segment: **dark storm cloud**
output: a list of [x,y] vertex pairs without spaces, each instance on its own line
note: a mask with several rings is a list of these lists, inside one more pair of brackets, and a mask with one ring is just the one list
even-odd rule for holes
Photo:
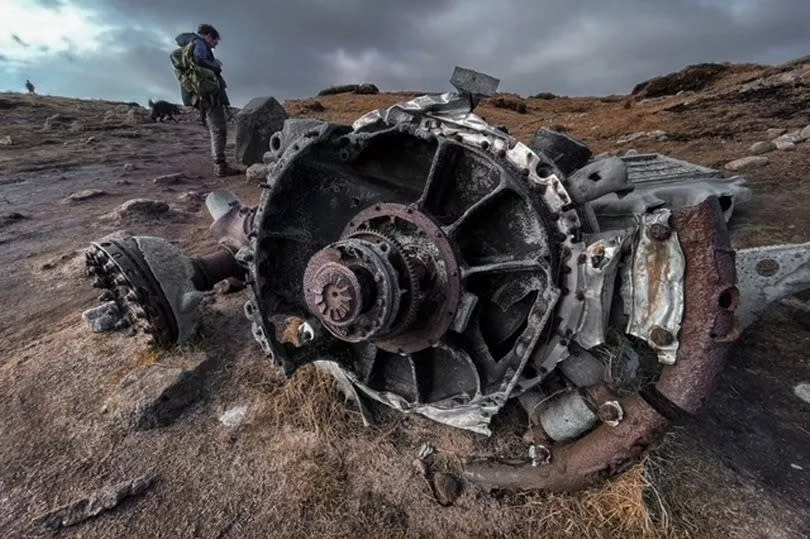
[[[177,85],[168,62],[174,36],[203,22],[214,24],[224,39],[215,52],[224,63],[232,100],[239,105],[256,95],[274,95],[282,99],[310,95],[330,84],[369,81],[386,90],[402,89],[440,91],[451,89],[447,80],[454,64],[472,67],[503,79],[501,89],[526,95],[544,91],[573,95],[595,95],[627,92],[636,82],[701,61],[742,61],[778,63],[810,52],[810,35],[806,31],[810,3],[803,0],[729,0],[723,3],[706,0],[581,0],[577,2],[422,0],[408,2],[352,0],[243,1],[226,6],[221,0],[194,0],[192,10],[187,2],[86,0],[79,5],[97,11],[97,22],[122,28],[105,38],[123,50],[112,54],[116,47],[101,47],[98,55],[76,58],[94,83],[80,93],[124,91],[102,97],[125,98],[140,96],[177,98]],[[62,83],[73,89],[82,87],[81,79]]]
[[21,46],[26,48],[30,46],[30,45],[23,40],[17,35],[12,33],[11,36],[12,39]]
[[50,9],[58,9],[65,5],[65,2],[62,0],[36,0],[35,3],[40,6]]

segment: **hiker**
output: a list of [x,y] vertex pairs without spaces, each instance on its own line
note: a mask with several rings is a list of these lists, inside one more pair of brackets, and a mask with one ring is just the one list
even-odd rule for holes
[[25,85],[29,95],[31,95],[35,94],[35,88],[33,84],[27,79]]
[[226,115],[230,104],[226,91],[226,84],[222,75],[222,63],[214,57],[213,50],[220,42],[220,35],[212,25],[200,24],[197,33],[184,33],[177,36],[176,41],[181,48],[173,52],[171,56],[173,66],[181,86],[181,92],[184,105],[198,108],[202,116],[203,123],[207,122],[211,140],[212,155],[214,160],[214,174],[218,177],[235,175],[242,172],[229,166],[226,160],[225,153],[227,133],[227,122]]

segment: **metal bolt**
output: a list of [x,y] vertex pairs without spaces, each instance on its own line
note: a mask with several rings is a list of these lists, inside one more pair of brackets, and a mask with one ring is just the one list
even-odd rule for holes
[[531,445],[528,450],[528,454],[532,467],[536,467],[540,464],[547,464],[551,462],[552,455],[550,449],[540,444]]
[[614,427],[618,426],[624,417],[624,413],[623,409],[618,401],[605,401],[598,409],[598,414],[601,421],[609,426]]
[[670,238],[672,232],[670,228],[663,224],[659,223],[655,223],[651,225],[647,231],[647,235],[652,239],[656,241],[665,241]]
[[652,330],[650,334],[650,339],[656,346],[663,347],[670,345],[674,342],[674,338],[672,334],[667,330],[659,326],[655,326]]

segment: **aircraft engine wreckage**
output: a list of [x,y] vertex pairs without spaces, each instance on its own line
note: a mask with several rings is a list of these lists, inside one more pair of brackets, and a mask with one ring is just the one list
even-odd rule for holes
[[[519,464],[477,460],[466,464],[465,477],[486,487],[575,490],[625,470],[655,444],[678,417],[696,412],[706,400],[744,321],[749,324],[764,304],[807,287],[810,265],[808,244],[732,251],[726,225],[736,204],[751,198],[743,179],[659,155],[591,159],[590,149],[563,134],[541,130],[530,148],[471,112],[482,97],[494,94],[498,80],[458,67],[451,80],[459,92],[422,97],[365,115],[350,126],[311,120],[290,120],[272,138],[265,159],[269,170],[258,208],[245,208],[231,193],[211,193],[206,202],[214,220],[211,230],[223,249],[208,257],[190,259],[166,240],[148,237],[108,238],[93,244],[87,255],[88,267],[105,299],[115,301],[129,323],[151,335],[151,344],[167,347],[192,337],[198,321],[201,292],[227,276],[246,279],[252,294],[244,309],[262,350],[291,377],[299,366],[314,362],[331,373],[363,411],[370,400],[480,434],[489,434],[489,423],[510,398],[518,398],[534,427],[529,459]],[[653,357],[654,376],[641,373],[638,356]]]

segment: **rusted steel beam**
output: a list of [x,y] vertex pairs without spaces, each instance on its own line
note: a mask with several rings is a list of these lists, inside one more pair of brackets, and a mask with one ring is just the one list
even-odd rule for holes
[[674,214],[674,223],[687,261],[684,292],[684,314],[680,337],[680,345],[675,364],[664,367],[656,388],[661,395],[682,410],[694,415],[702,406],[713,389],[718,375],[723,368],[730,348],[740,333],[734,314],[739,302],[739,295],[736,285],[735,257],[717,198],[711,198],[698,205],[682,209]]

